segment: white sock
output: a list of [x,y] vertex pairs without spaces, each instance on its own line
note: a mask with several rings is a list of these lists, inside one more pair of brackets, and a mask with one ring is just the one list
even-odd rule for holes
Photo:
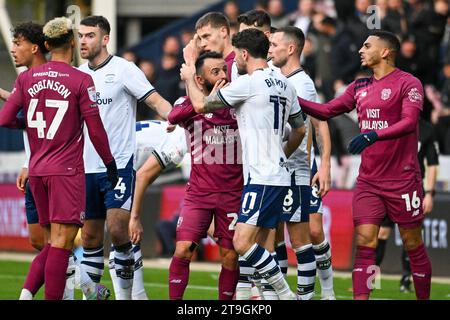
[[114,248],[115,247],[111,246],[109,257],[109,271],[112,282],[116,300],[123,300],[121,296],[120,285],[119,287],[118,279],[116,273],[114,261]]
[[64,291],[63,300],[74,300],[75,277],[75,273],[76,265],[74,261],[74,258],[73,253],[71,256],[70,254],[68,266],[66,273],[66,285]]
[[313,245],[314,252],[316,260],[317,266],[317,271],[319,278],[321,286],[321,296],[323,297],[334,296],[333,283],[333,273],[332,264],[331,249],[329,244],[326,238],[321,244],[317,245]]
[[266,300],[279,300],[279,298],[275,290],[274,289],[265,279],[261,279],[262,291],[262,295],[265,301]]
[[250,300],[252,293],[252,284],[249,278],[255,273],[255,268],[248,263],[243,257],[239,256],[239,265],[240,271],[239,280],[236,287],[236,300]]
[[82,290],[83,294],[83,300],[86,300],[86,296],[88,296],[95,292],[96,288],[96,284],[85,270],[80,260],[75,258],[74,260],[75,264],[75,287],[79,287]]
[[260,275],[274,288],[278,295],[281,300],[295,300],[296,297],[291,290],[279,267],[271,255],[268,251],[257,244],[255,244],[242,256],[255,267]]
[[33,300],[33,296],[31,292],[27,289],[23,288],[20,295],[19,300]]
[[133,250],[135,262],[134,276],[133,280],[132,293],[132,300],[148,300],[148,298],[145,289],[143,275],[143,266],[142,255],[140,245],[134,245]]
[[118,281],[120,293],[120,298],[123,300],[132,300],[132,291],[134,272],[134,264],[135,264],[131,241],[125,244],[120,246],[114,246],[114,265]]

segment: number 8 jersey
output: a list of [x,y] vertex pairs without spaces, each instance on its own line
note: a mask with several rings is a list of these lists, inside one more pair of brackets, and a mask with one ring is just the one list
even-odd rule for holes
[[51,61],[43,65],[31,69],[20,74],[16,81],[12,94],[8,100],[2,113],[2,117],[7,113],[6,117],[10,118],[23,108],[25,117],[26,128],[30,145],[31,154],[29,168],[29,176],[68,175],[73,175],[84,171],[83,158],[83,127],[84,119],[91,117],[99,117],[99,112],[95,99],[96,93],[92,77],[62,62]]
[[218,95],[225,105],[236,108],[237,120],[242,143],[243,164],[248,174],[245,178],[247,183],[256,184],[278,186],[291,186],[291,180],[290,173],[287,167],[286,158],[282,146],[282,140],[287,120],[291,117],[300,116],[301,111],[295,90],[285,77],[279,72],[268,68],[255,70],[251,75],[246,74],[241,76],[219,91]]

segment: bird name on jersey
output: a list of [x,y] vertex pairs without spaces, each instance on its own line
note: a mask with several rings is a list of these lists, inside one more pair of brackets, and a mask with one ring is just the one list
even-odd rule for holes
[[207,319],[211,314],[220,315],[269,315],[272,313],[272,309],[271,305],[265,305],[261,304],[253,305],[226,304],[220,305],[220,308],[216,308],[205,306],[194,306],[185,304],[184,306],[179,306],[177,309],[177,315],[183,315],[202,316]]
[[[389,127],[389,125],[387,121],[383,120],[362,120],[361,123],[361,129],[370,130],[376,130],[383,129]],[[380,109],[366,109],[367,117],[369,119],[379,119],[380,117]]]
[[33,97],[43,90],[46,89],[52,90],[58,93],[66,99],[67,99],[67,97],[71,95],[71,91],[68,90],[64,85],[57,81],[45,79],[43,79],[35,84],[31,87],[27,91],[31,97]]

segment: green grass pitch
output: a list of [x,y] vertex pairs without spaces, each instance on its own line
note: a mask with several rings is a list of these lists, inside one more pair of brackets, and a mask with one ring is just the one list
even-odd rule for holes
[[[29,262],[0,261],[0,300],[14,300],[18,299],[29,266]],[[214,272],[195,271],[191,270],[190,275],[190,281],[185,293],[185,299],[200,300],[217,300],[217,291],[218,273]],[[154,269],[146,268],[144,272],[145,287],[150,300],[168,300],[168,269]],[[399,292],[399,280],[388,280],[381,278],[381,289],[374,290],[370,299],[395,300],[411,300],[415,299],[414,293],[403,293]],[[351,287],[351,278],[335,277],[334,282],[336,296],[339,300],[352,298],[352,294],[349,290]],[[450,300],[450,284],[432,283],[431,299],[440,300]],[[107,267],[105,271],[102,281],[113,293],[111,280]],[[288,276],[288,282],[293,290],[296,286],[296,276]],[[40,290],[36,297],[39,300],[43,299],[43,290]],[[81,300],[81,291],[76,289],[76,298]],[[319,291],[319,283],[317,280],[316,287],[316,292]],[[320,299],[320,295],[316,295],[315,299]],[[111,299],[115,299],[112,293]]]

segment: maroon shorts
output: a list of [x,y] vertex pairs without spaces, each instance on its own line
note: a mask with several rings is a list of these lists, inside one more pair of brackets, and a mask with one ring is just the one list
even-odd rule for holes
[[34,197],[39,218],[40,225],[47,225],[51,223],[83,225],[85,217],[85,201],[86,197],[85,184],[85,177],[84,173],[78,173],[71,176],[44,176],[40,177],[34,176],[29,178],[31,190]]
[[421,180],[411,180],[384,182],[380,183],[369,182],[365,180],[358,179],[354,190],[353,199],[353,220],[355,226],[366,224],[380,225],[386,215],[395,223],[404,228],[412,228],[421,226],[424,218],[422,206],[423,198],[423,190]]
[[240,207],[240,202],[242,191],[226,192],[202,192],[190,190],[190,186],[187,186],[184,200],[184,204],[181,210],[177,228],[177,241],[191,241],[199,244],[201,239],[206,237],[211,222],[214,216],[214,237],[218,238],[218,245],[224,248],[233,249],[233,242],[234,231]]

